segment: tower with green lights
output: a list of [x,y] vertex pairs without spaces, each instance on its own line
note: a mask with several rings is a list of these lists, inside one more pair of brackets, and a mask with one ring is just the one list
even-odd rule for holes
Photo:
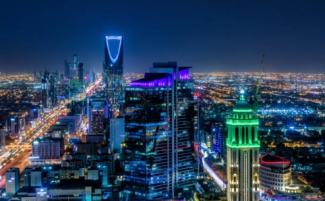
[[240,97],[229,118],[227,118],[226,123],[228,131],[227,142],[227,179],[228,183],[227,188],[227,201],[258,201],[259,183],[259,154],[260,142],[258,136],[258,132],[259,120],[251,106],[247,102],[245,98],[245,92],[241,89]]

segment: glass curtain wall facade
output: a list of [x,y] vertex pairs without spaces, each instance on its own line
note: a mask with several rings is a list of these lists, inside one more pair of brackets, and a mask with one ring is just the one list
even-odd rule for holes
[[194,185],[196,176],[194,173],[195,166],[193,152],[194,130],[194,121],[195,117],[193,93],[194,89],[192,80],[189,74],[189,68],[178,67],[175,63],[154,65],[156,73],[146,73],[144,78],[131,82],[126,91],[126,106],[125,110],[126,118],[126,139],[124,147],[125,167],[125,185],[128,199],[135,200],[159,200],[177,198],[184,198]]
[[123,41],[122,36],[105,36],[105,57],[103,67],[103,80],[105,84],[105,96],[110,106],[111,111],[114,117],[123,114],[124,94],[123,70]]

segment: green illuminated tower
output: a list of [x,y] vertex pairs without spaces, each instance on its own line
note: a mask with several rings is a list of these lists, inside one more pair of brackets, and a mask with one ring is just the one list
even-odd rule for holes
[[240,98],[233,110],[231,115],[226,122],[228,131],[227,142],[227,178],[228,182],[227,189],[227,201],[258,201],[259,181],[259,154],[260,142],[258,138],[258,132],[259,120],[251,106],[246,102],[243,89],[240,93]]

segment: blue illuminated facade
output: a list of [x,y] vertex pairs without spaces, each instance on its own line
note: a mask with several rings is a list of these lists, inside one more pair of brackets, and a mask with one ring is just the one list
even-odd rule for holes
[[159,63],[155,64],[152,70],[155,73],[146,73],[143,79],[132,81],[126,91],[125,115],[126,117],[126,138],[123,152],[125,163],[125,199],[134,200],[160,200],[181,198],[185,198],[191,194],[194,186],[196,177],[194,169],[195,165],[193,154],[194,128],[194,116],[195,118],[193,93],[194,89],[192,80],[189,73],[189,68],[179,67],[173,62],[167,63]]
[[41,89],[42,105],[43,108],[47,108],[48,106],[48,94],[47,79],[46,73],[44,73],[44,75],[41,81]]
[[105,36],[105,49],[104,53],[105,55],[103,67],[103,80],[105,84],[105,97],[109,102],[113,115],[116,116],[121,115],[123,112],[124,97],[123,74],[123,41],[122,36]]
[[211,130],[212,141],[213,141],[212,145],[213,147],[213,151],[218,154],[221,155],[223,154],[224,146],[224,142],[223,144],[224,139],[222,134],[221,129],[214,126],[213,126]]
[[54,75],[50,75],[49,82],[49,92],[48,92],[52,108],[53,107],[57,104],[57,99],[56,86],[56,82],[55,77]]

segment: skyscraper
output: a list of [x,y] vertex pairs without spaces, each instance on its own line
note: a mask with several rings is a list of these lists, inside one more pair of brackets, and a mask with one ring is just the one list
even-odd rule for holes
[[121,153],[122,143],[124,141],[125,133],[125,118],[123,117],[118,117],[116,118],[111,118],[110,121],[109,128],[110,126],[109,136],[110,148],[112,152],[117,153]]
[[105,55],[103,67],[103,76],[105,85],[105,96],[109,103],[113,116],[117,116],[123,113],[124,94],[123,79],[123,43],[122,36],[105,36]]
[[5,138],[6,136],[6,132],[5,128],[0,126],[0,151],[5,148],[6,142]]
[[126,195],[128,199],[135,200],[161,200],[186,197],[186,193],[190,192],[195,182],[194,159],[193,155],[194,127],[194,103],[193,94],[194,88],[192,79],[190,77],[188,67],[180,67],[174,62],[167,63],[155,63],[151,73],[146,73],[144,78],[131,82],[126,91],[126,105],[125,109],[126,121],[126,137],[124,150],[125,164],[125,175]]
[[75,53],[73,56],[73,60],[70,72],[72,77],[72,79],[78,80],[78,72],[79,58]]
[[222,134],[221,129],[222,128],[216,128],[216,126],[213,126],[211,130],[212,142],[212,146],[213,146],[212,150],[216,152],[217,154],[222,155],[224,151],[224,142],[223,144],[224,138]]
[[259,182],[259,154],[260,142],[258,138],[258,132],[259,120],[251,106],[247,102],[245,99],[245,95],[242,89],[240,93],[240,98],[226,122],[228,131],[227,142],[227,178],[228,182],[227,189],[227,201],[253,201],[258,200]]
[[81,84],[84,84],[84,64],[83,63],[79,63],[78,66],[78,79]]
[[45,73],[41,81],[41,99],[43,108],[47,108],[48,106],[48,92],[47,83],[47,79],[45,75]]
[[92,96],[94,97],[90,97],[86,100],[88,101],[87,108],[89,128],[89,134],[102,135],[104,135],[104,129],[105,125],[104,119],[105,107],[104,109],[105,103],[105,99],[102,98],[102,97]]
[[50,75],[49,82],[49,96],[51,104],[52,108],[53,107],[57,104],[57,100],[56,85],[56,80],[54,75]]
[[71,77],[71,73],[70,64],[66,59],[64,62],[64,75],[65,79],[70,79]]

